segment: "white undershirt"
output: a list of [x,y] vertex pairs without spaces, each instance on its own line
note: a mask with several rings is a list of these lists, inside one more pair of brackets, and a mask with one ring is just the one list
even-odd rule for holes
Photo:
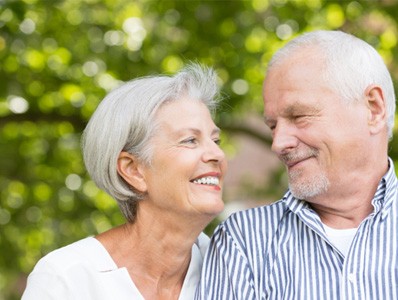
[[323,224],[324,229],[327,236],[329,240],[336,248],[340,250],[345,257],[346,257],[350,247],[353,239],[356,233],[358,228],[342,229],[336,229],[326,226],[328,225]]

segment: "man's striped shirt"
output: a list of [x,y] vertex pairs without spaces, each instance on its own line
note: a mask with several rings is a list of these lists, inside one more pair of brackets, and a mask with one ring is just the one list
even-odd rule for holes
[[201,281],[197,291],[196,299],[216,300],[229,299],[249,300],[254,299],[319,299],[323,300],[332,299],[398,299],[398,214],[397,181],[393,163],[389,159],[389,170],[380,182],[372,202],[374,210],[360,225],[346,257],[329,242],[319,217],[306,202],[294,198],[288,191],[283,199],[271,205],[251,209],[233,214],[217,228],[213,236],[203,265]]

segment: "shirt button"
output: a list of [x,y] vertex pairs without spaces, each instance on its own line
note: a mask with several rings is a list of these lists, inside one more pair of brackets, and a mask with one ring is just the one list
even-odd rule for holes
[[354,273],[350,273],[350,275],[349,273],[347,277],[350,282],[354,282],[355,280],[355,274]]

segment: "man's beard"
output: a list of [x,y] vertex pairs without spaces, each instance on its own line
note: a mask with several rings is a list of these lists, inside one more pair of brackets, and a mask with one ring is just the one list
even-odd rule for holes
[[[315,174],[304,175],[302,170],[298,169],[294,170],[288,171],[289,184],[289,188],[294,197],[299,199],[306,200],[313,198],[326,192],[330,184],[329,180],[326,175],[326,174],[320,171]],[[303,151],[299,151],[292,153],[285,154],[280,156],[280,159],[286,164],[290,161],[298,161],[312,157],[316,158],[318,155],[318,150],[311,148],[309,148]]]
[[324,173],[316,174],[311,174],[311,176],[306,176],[304,179],[304,176],[300,170],[294,171],[289,172],[289,188],[294,197],[305,200],[311,199],[324,193],[328,190],[329,185],[329,181]]

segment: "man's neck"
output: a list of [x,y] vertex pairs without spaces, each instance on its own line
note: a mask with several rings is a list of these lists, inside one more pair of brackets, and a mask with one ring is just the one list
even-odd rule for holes
[[381,179],[386,173],[388,169],[388,161],[387,158],[385,164],[378,164],[378,172],[374,168],[365,172],[348,174],[344,174],[343,179],[339,184],[332,185],[327,192],[323,194],[308,200],[309,204],[319,215],[323,223],[333,228],[340,229],[353,228],[358,227],[360,223],[374,211],[372,201],[376,192]]

